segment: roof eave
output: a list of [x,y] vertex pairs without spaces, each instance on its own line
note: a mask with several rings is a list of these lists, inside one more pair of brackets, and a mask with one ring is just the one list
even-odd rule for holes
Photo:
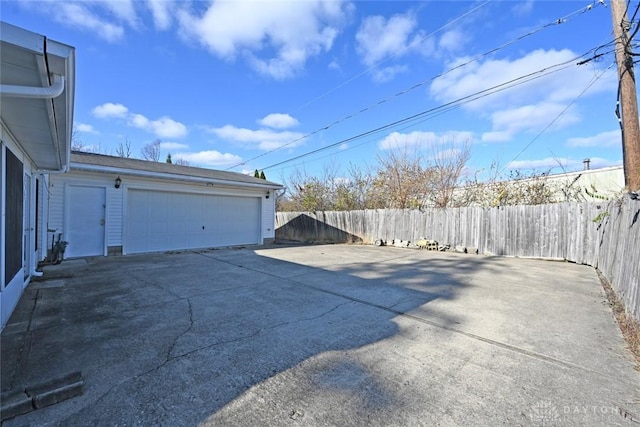
[[267,190],[274,190],[284,188],[282,185],[270,182],[265,182],[264,184],[247,182],[224,180],[220,179],[194,176],[179,174],[131,169],[74,162],[69,163],[72,170],[81,171],[118,174],[141,177],[163,179],[199,183],[211,184],[226,187],[237,187],[258,189]]

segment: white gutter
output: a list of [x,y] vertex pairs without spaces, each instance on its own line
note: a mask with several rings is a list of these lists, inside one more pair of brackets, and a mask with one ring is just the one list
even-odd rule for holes
[[76,170],[104,173],[109,173],[134,176],[154,178],[162,178],[175,180],[213,184],[217,184],[222,186],[235,187],[255,188],[262,189],[282,189],[282,185],[248,183],[237,181],[233,181],[211,178],[183,175],[161,172],[156,172],[126,169],[114,167],[102,166],[80,163],[71,162],[71,169]]
[[0,93],[2,96],[23,98],[36,99],[52,99],[61,95],[65,87],[65,80],[63,76],[56,74],[52,74],[52,84],[48,87],[35,87],[29,86],[7,85],[6,84],[0,85]]

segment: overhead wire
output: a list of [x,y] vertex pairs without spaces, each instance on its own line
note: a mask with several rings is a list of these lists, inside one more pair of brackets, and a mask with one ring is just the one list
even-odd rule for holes
[[423,42],[434,35],[470,15],[493,1],[494,0],[488,0],[448,22],[432,32],[417,40],[413,41],[407,46],[397,51],[397,52],[374,64],[368,68],[320,95],[314,98],[292,111],[292,113],[297,112],[343,87],[355,80],[369,73],[385,63],[397,57],[409,49]]
[[[272,149],[229,167],[224,170],[230,170],[243,165],[268,155],[283,148],[287,147],[333,127],[341,123],[376,107],[415,90],[438,78],[442,77],[454,71],[471,64],[487,56],[505,48],[537,33],[546,28],[568,22],[568,20],[577,15],[585,13],[604,3],[594,1],[594,2],[580,8],[560,18],[538,27],[514,39],[488,51],[471,58],[465,62],[448,69],[443,72],[428,78],[394,94],[357,111],[351,113],[331,123],[314,130]],[[476,8],[471,11],[478,10]],[[355,77],[359,77],[361,74]]]
[[395,127],[399,125],[419,120],[419,119],[426,120],[449,111],[462,105],[482,98],[490,95],[528,82],[535,79],[540,78],[573,66],[576,60],[586,55],[594,49],[590,49],[587,53],[548,67],[543,68],[538,70],[474,93],[423,111],[378,127],[338,141],[333,143],[276,163],[260,169],[261,170],[267,170],[314,154],[340,145],[349,142]]
[[555,118],[548,123],[541,131],[518,152],[511,161],[510,161],[498,172],[499,176],[512,163],[530,147],[534,143],[552,126],[586,93],[604,74],[610,70],[615,63],[611,64],[599,74],[601,75],[594,76],[584,89],[572,100],[568,103],[564,109],[558,113]]

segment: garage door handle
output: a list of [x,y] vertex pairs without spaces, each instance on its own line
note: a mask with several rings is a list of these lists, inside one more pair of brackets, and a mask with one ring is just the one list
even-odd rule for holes
[[202,226],[203,231],[205,228],[205,226]]

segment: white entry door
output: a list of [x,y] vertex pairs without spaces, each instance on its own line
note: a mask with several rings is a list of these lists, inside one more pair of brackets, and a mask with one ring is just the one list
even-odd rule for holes
[[67,212],[66,231],[63,238],[69,242],[64,257],[74,257],[104,255],[105,249],[105,221],[106,189],[102,187],[79,186],[69,185],[67,189]]

